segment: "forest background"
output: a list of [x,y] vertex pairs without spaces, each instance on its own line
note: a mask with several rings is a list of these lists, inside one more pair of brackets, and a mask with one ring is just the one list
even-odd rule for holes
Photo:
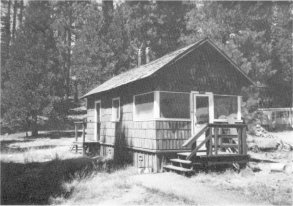
[[140,47],[143,51],[148,46],[151,50],[151,61],[172,51],[206,37],[210,38],[235,61],[238,66],[256,83],[257,87],[244,89],[244,99],[250,112],[254,111],[258,106],[275,107],[292,107],[292,44],[293,2],[245,1],[147,1],[42,1],[1,0],[1,127],[8,127],[12,130],[31,130],[33,136],[38,134],[40,117],[48,119],[52,122],[58,122],[66,120],[76,86],[79,96],[114,76],[137,66],[137,52]]

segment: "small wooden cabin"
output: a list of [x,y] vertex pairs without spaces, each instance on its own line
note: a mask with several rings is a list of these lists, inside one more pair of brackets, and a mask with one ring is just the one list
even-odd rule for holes
[[[85,138],[85,142],[99,142],[100,155],[115,158],[126,159],[141,168],[148,168],[155,172],[160,171],[163,164],[178,153],[185,155],[190,158],[200,152],[198,145],[205,147],[208,157],[214,154],[219,155],[221,145],[218,139],[213,144],[211,138],[219,137],[225,133],[223,127],[221,134],[219,125],[233,125],[241,125],[236,129],[241,132],[234,136],[238,141],[237,147],[239,155],[246,155],[245,148],[245,140],[241,139],[244,133],[241,129],[245,128],[241,122],[241,88],[254,84],[232,60],[209,39],[206,38],[202,40],[173,52],[151,62],[115,76],[87,93],[82,97],[87,99],[87,116]],[[213,129],[208,137],[209,128]],[[211,148],[207,148],[210,141]]]

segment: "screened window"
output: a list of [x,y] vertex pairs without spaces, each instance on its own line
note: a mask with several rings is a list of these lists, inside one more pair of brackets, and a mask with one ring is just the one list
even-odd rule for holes
[[186,93],[174,93],[164,92],[160,92],[160,117],[163,118],[168,118],[185,119],[189,119],[190,117],[190,95]]
[[237,96],[228,96],[214,95],[214,118],[217,119],[225,119],[233,117],[236,119],[237,119],[238,106],[238,100]]
[[120,119],[120,99],[118,98],[114,98],[116,99],[112,99],[112,121],[119,121]]
[[135,114],[135,118],[139,120],[143,120],[150,119],[154,118],[154,93],[147,93],[149,94],[144,94],[135,96],[134,98]]

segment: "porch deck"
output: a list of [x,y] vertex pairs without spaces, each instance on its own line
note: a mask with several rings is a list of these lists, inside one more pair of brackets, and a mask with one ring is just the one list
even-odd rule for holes
[[[81,152],[84,154],[86,154],[88,150],[88,149],[93,148],[98,148],[100,145],[100,143],[96,141],[90,141],[85,139],[86,132],[85,131],[86,126],[87,122],[85,121],[77,121],[79,122],[74,122],[75,126],[75,140],[72,144],[71,149],[71,151],[75,151],[76,153]],[[81,130],[77,129],[80,127],[81,124],[82,128]],[[79,133],[81,133],[82,134],[80,138]]]
[[[178,159],[170,159],[170,164],[164,166],[163,168],[168,171],[170,170],[175,171],[181,173],[188,174],[193,173],[196,169],[213,165],[232,165],[238,170],[246,164],[249,160],[249,155],[247,155],[246,134],[246,124],[240,123],[236,124],[219,123],[215,124],[207,124],[202,127],[197,133],[186,141],[183,145],[184,148],[190,146],[192,147],[191,151],[182,153],[177,153]],[[201,135],[205,135],[205,139],[198,146],[194,146]],[[237,134],[231,134],[231,129]],[[206,149],[202,150],[205,145]]]

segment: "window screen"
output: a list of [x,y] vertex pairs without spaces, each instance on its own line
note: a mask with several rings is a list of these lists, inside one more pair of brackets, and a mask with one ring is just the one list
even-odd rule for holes
[[217,119],[227,119],[227,118],[232,116],[235,117],[236,120],[237,116],[238,106],[237,100],[237,96],[228,96],[214,95],[214,118]]
[[174,93],[160,92],[160,117],[163,118],[179,118],[189,119],[190,117],[190,95],[186,93]]
[[134,100],[135,102],[135,117],[140,120],[152,119],[154,116],[154,93],[150,93],[146,94],[135,96]]
[[120,99],[113,99],[112,102],[112,121],[119,121],[120,117]]

